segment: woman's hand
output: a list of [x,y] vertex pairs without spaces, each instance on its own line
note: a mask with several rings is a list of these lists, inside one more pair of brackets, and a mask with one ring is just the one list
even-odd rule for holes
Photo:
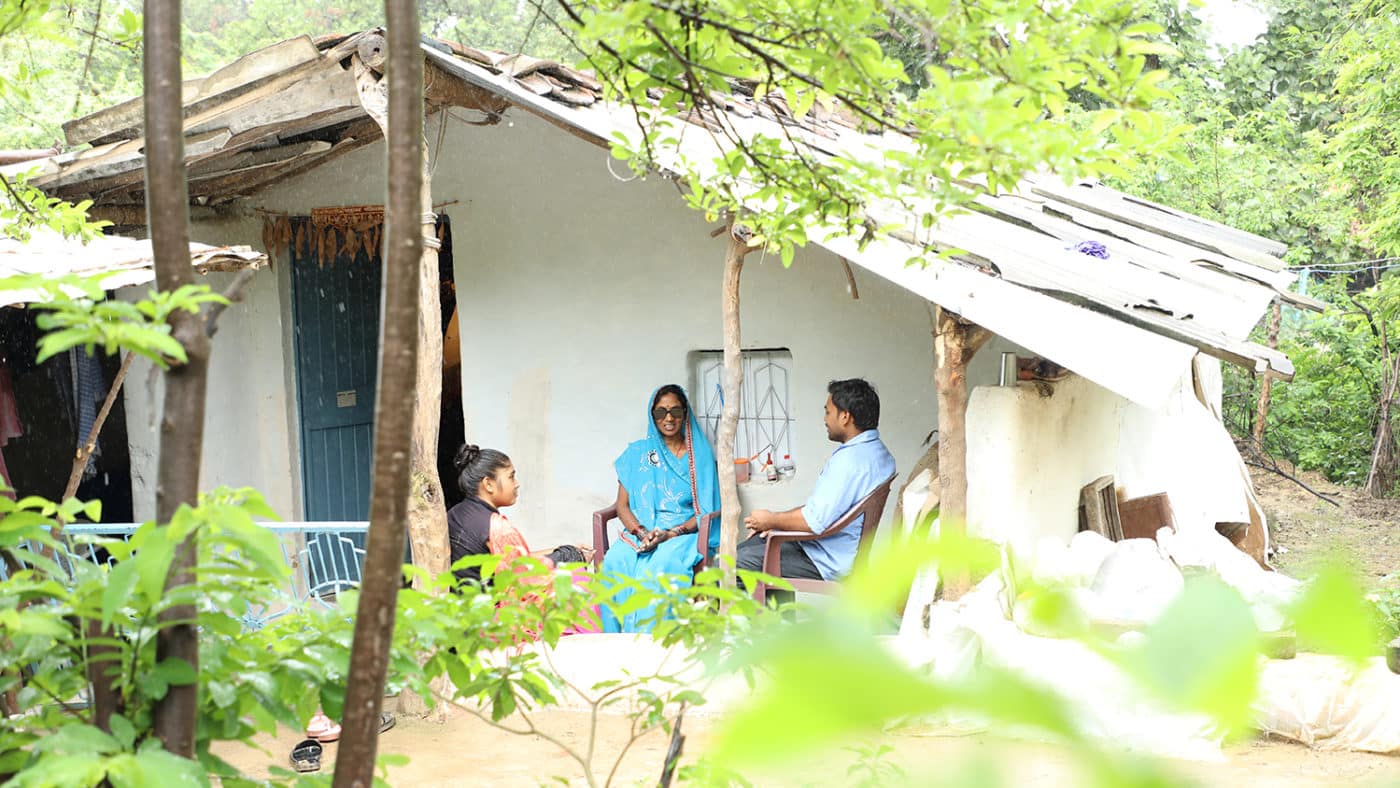
[[649,551],[653,549],[663,542],[669,540],[674,535],[671,531],[657,528],[647,532],[643,535],[640,545],[641,551]]

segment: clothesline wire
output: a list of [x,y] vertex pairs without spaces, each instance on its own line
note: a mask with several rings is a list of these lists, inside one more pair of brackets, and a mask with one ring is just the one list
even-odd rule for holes
[[1290,270],[1300,271],[1305,270],[1356,269],[1367,268],[1378,263],[1387,263],[1400,260],[1400,256],[1391,256],[1367,260],[1333,263],[1321,263],[1290,266]]
[[1348,274],[1359,273],[1367,271],[1384,271],[1396,268],[1400,268],[1400,263],[1390,263],[1392,264],[1373,266],[1363,266],[1352,268],[1342,268],[1338,269],[1326,268],[1311,268],[1292,271],[1289,273],[1305,274],[1303,273],[1316,274]]

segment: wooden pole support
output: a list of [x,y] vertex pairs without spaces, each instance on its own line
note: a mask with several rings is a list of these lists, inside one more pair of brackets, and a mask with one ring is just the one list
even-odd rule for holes
[[[751,250],[744,232],[731,218],[728,228],[728,238],[723,271],[722,308],[724,375],[723,390],[724,398],[716,449],[721,497],[721,529],[720,556],[736,559],[741,509],[735,472],[735,444],[739,417],[742,377],[742,363],[740,323],[740,281],[744,259]],[[732,586],[735,579],[734,573],[726,566],[726,583]]]
[[[940,525],[941,533],[965,534],[967,510],[967,466],[966,415],[968,396],[967,373],[968,365],[974,355],[992,336],[991,332],[939,307],[936,311],[935,348],[936,359],[935,376],[938,405],[939,439],[938,449],[940,496],[941,500]],[[957,599],[970,588],[970,579],[965,571],[957,571],[950,577],[944,576],[944,599]]]

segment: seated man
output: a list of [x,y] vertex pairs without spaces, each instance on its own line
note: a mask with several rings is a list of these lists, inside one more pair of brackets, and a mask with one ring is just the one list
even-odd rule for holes
[[[896,471],[894,459],[880,439],[877,431],[880,407],[878,396],[869,383],[862,379],[836,380],[829,383],[824,419],[829,439],[840,444],[822,469],[805,506],[781,512],[756,509],[744,520],[753,535],[737,546],[737,566],[743,569],[762,570],[766,532],[775,530],[823,532]],[[781,550],[782,577],[834,581],[851,572],[864,522],[859,518],[844,529],[820,539],[783,543]]]

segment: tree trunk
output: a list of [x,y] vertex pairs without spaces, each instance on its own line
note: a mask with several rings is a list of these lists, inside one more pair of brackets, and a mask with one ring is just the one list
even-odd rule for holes
[[[421,143],[420,176],[423,182],[419,204],[423,245],[418,271],[418,351],[415,375],[416,409],[412,425],[411,476],[408,510],[408,537],[414,564],[434,577],[448,571],[450,554],[442,483],[436,466],[442,405],[442,357],[441,304],[439,286],[439,254],[426,143]],[[385,42],[381,36],[368,36],[358,49],[358,61],[354,68],[361,105],[389,139],[390,133],[384,82],[376,78],[375,71],[382,71]],[[397,711],[421,717],[429,713],[426,702],[411,692],[401,694]],[[445,722],[445,710],[439,707],[438,722]],[[415,587],[422,588],[421,582],[415,577]]]
[[[148,220],[158,289],[169,292],[193,282],[194,271],[189,261],[188,192],[184,159],[180,29],[181,11],[179,0],[146,0],[144,11],[144,99]],[[209,344],[200,316],[181,310],[170,316],[172,336],[181,343],[189,360],[167,370],[161,434],[156,507],[157,521],[168,522],[181,505],[197,503],[203,437]],[[197,707],[197,685],[172,686],[154,708],[154,731],[169,752],[193,758]],[[177,657],[198,670],[197,612],[193,605],[178,605],[160,613],[156,648],[158,661]],[[198,541],[193,534],[176,548],[165,587],[169,589],[194,583]]]
[[[381,708],[394,625],[413,473],[413,446],[420,323],[420,267],[423,255],[422,215],[422,126],[423,58],[419,49],[415,0],[386,0],[388,105],[388,181],[378,395],[376,407],[370,525],[356,617],[341,740],[337,755],[333,785],[369,788],[373,783]],[[356,64],[357,78],[363,64]]]
[[[967,494],[966,438],[967,367],[974,354],[992,336],[989,332],[939,307],[936,311],[935,351],[936,355],[935,382],[937,391],[939,430],[938,457],[941,506],[939,520],[941,533],[966,534]],[[970,579],[965,570],[955,570],[952,575],[944,577],[944,598],[952,600],[960,598],[970,587]]]
[[724,373],[722,413],[717,438],[716,452],[721,496],[721,535],[719,555],[730,558],[729,562],[721,562],[725,567],[725,582],[732,587],[735,577],[731,568],[736,558],[741,509],[735,471],[735,447],[741,400],[742,368],[742,355],[740,347],[740,280],[744,259],[750,249],[740,228],[731,219],[723,271],[722,308]]
[[[423,183],[421,202],[423,248],[419,270],[418,360],[416,376],[416,408],[412,436],[412,471],[408,518],[409,538],[413,563],[435,577],[447,572],[450,566],[450,546],[448,541],[445,499],[437,464],[443,390],[443,338],[440,319],[441,306],[438,241],[432,203],[427,147],[424,143],[421,168]],[[422,717],[430,715],[437,722],[446,723],[446,707],[439,703],[434,714],[422,697],[404,689],[398,700],[398,713]],[[414,587],[423,590],[423,579],[414,577]],[[447,681],[444,676],[439,689],[445,689]]]
[[443,490],[437,467],[438,446],[442,407],[443,344],[438,243],[432,203],[426,144],[422,146],[421,234],[423,245],[419,267],[418,360],[416,371],[416,409],[412,434],[412,481],[408,522],[414,564],[434,577],[448,571],[450,552]]
[[1400,354],[1396,354],[1387,370],[1387,378],[1383,383],[1382,397],[1378,409],[1377,426],[1370,468],[1364,488],[1365,493],[1373,497],[1383,497],[1389,494],[1395,486],[1397,458],[1394,445],[1395,441],[1391,423],[1391,413],[1400,378]]
[[[1256,414],[1252,434],[1252,440],[1254,448],[1257,452],[1263,453],[1267,418],[1269,413],[1271,398],[1272,376],[1266,374],[1262,380]],[[1267,346],[1271,349],[1277,349],[1282,316],[1281,303],[1274,301],[1272,308],[1267,338]]]

